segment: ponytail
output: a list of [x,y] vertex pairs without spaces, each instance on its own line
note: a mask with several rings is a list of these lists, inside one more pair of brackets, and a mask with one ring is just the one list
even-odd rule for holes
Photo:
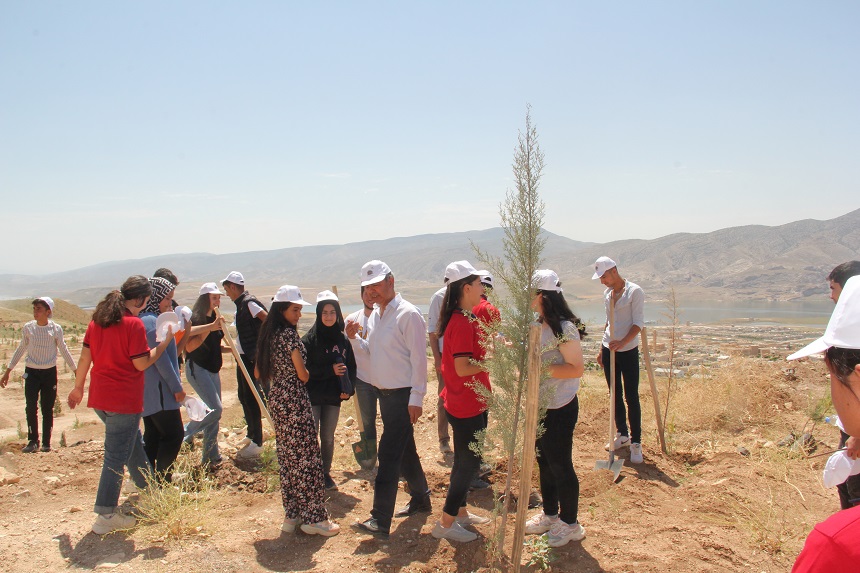
[[98,325],[104,328],[121,322],[126,310],[125,303],[131,300],[138,300],[143,307],[143,303],[151,294],[152,288],[147,278],[141,275],[128,277],[119,290],[111,291],[97,306],[93,314],[93,321]]

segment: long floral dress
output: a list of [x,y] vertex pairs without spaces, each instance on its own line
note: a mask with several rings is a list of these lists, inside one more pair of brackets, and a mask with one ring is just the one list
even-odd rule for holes
[[291,519],[300,518],[304,523],[311,524],[329,519],[324,505],[325,493],[322,460],[306,385],[298,377],[291,355],[294,349],[300,349],[302,360],[306,360],[306,351],[296,331],[291,328],[286,328],[274,337],[272,353],[272,382],[269,397],[269,404],[275,427],[282,498],[286,517]]

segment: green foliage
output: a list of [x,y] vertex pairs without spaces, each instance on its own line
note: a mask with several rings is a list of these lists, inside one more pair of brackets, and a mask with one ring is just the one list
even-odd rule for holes
[[60,443],[59,442],[60,447],[67,447],[67,440],[65,431],[64,430],[61,434]]
[[27,435],[22,429],[22,425],[20,420],[18,420],[16,426],[18,439],[23,439],[27,437]]
[[267,492],[277,491],[280,487],[280,478],[275,439],[264,442],[262,451],[259,458],[259,471],[266,476],[267,482]]
[[546,535],[539,535],[541,536],[532,537],[526,540],[524,544],[531,554],[526,565],[533,566],[542,571],[550,570],[550,564],[555,558],[553,550],[549,545]]
[[53,407],[53,413],[55,417],[61,416],[63,413],[61,400],[55,399]]

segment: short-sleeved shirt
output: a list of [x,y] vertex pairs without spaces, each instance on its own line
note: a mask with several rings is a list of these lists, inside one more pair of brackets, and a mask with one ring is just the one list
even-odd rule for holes
[[478,361],[483,360],[485,351],[480,344],[480,328],[476,318],[469,312],[467,317],[463,311],[454,311],[445,329],[445,344],[443,348],[441,367],[445,385],[440,394],[446,411],[456,418],[468,418],[476,416],[488,409],[483,397],[479,395],[473,387],[475,383],[482,385],[490,391],[489,373],[483,371],[473,376],[463,377],[457,375],[454,363],[455,358],[465,357]]
[[[625,285],[621,295],[615,304],[614,319],[614,330],[612,340],[620,340],[625,337],[633,326],[644,327],[644,291],[636,284],[625,280]],[[602,345],[608,348],[610,343],[609,322],[613,288],[606,288],[604,295],[604,299],[607,323],[602,340]],[[627,351],[638,347],[638,337],[635,337],[624,346],[616,351]]]
[[90,375],[90,383],[87,406],[95,409],[124,414],[137,414],[143,412],[144,372],[136,369],[133,363],[134,359],[148,355],[150,351],[147,341],[144,325],[138,317],[126,314],[120,322],[104,328],[91,321],[84,337],[83,346],[90,349],[93,365]]
[[792,569],[792,573],[832,573],[853,570],[860,559],[860,545],[856,542],[860,534],[860,507],[854,507],[846,510],[839,511],[823,522],[817,524],[807,538],[805,544]]
[[[563,340],[580,340],[579,330],[571,321],[562,321],[561,325],[563,338],[556,337],[548,324],[543,323],[541,329],[541,359],[544,364],[552,365],[563,364],[565,360],[558,347]],[[552,396],[548,404],[548,409],[558,409],[568,404],[576,395],[580,386],[580,378],[554,378],[550,377],[541,381],[541,392],[552,392]]]

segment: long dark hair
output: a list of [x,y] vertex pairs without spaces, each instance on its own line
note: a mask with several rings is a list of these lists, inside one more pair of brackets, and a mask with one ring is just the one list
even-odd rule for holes
[[269,381],[272,370],[272,357],[278,333],[286,329],[291,329],[296,330],[296,326],[287,321],[284,316],[284,312],[290,305],[296,303],[282,302],[273,302],[267,316],[260,329],[257,343],[256,366],[259,371],[260,379],[264,381]]
[[541,304],[543,321],[549,325],[554,335],[559,338],[563,333],[561,323],[566,320],[572,322],[579,332],[580,338],[585,338],[587,335],[585,324],[572,311],[568,305],[562,293],[557,291],[543,290],[537,290],[542,296]]
[[206,324],[211,307],[209,293],[199,295],[192,308],[192,324],[197,325]]
[[836,347],[829,347],[825,354],[827,362],[838,380],[844,385],[849,388],[848,379],[855,370],[856,366],[860,363],[860,349],[851,349]]
[[[470,275],[462,279],[448,283],[443,299],[437,331],[438,336],[442,337],[453,313],[459,308],[458,306],[463,293],[464,286],[472,282],[479,277],[476,275]],[[471,313],[471,309],[464,309]]]
[[92,320],[99,326],[105,328],[121,322],[126,310],[125,302],[132,300],[139,301],[141,307],[143,301],[150,296],[152,289],[148,279],[140,274],[127,278],[120,289],[109,292],[103,300],[99,302],[93,314]]

